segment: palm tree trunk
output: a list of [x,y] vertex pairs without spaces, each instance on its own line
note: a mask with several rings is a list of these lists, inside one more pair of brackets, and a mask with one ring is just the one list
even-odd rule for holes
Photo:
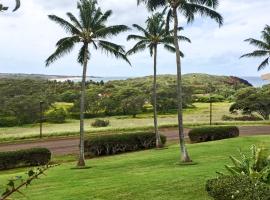
[[162,146],[161,139],[158,129],[157,112],[157,46],[155,46],[154,49],[154,76],[153,89],[153,93],[154,109],[154,125],[156,137],[156,148],[161,148]]
[[88,55],[87,57],[88,51],[88,44],[85,44],[86,48],[85,49],[83,66],[83,70],[81,88],[81,94],[80,111],[80,136],[79,153],[79,158],[77,166],[82,167],[86,166],[85,165],[84,145],[84,121],[85,103],[85,97],[86,79],[87,67],[88,59]]
[[179,131],[180,149],[182,157],[182,162],[191,162],[191,160],[189,157],[187,149],[185,144],[184,131],[183,125],[183,121],[182,94],[182,85],[181,68],[181,64],[180,49],[178,40],[177,35],[178,37],[178,23],[177,8],[175,7],[173,8],[174,26],[174,41],[176,52],[177,73],[177,95],[178,115],[178,127]]

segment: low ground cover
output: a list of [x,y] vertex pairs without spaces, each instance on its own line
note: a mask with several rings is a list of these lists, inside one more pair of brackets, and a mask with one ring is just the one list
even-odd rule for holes
[[[179,165],[179,149],[178,145],[172,145],[163,150],[151,150],[93,159],[87,161],[87,165],[92,168],[81,170],[74,170],[75,162],[64,163],[50,170],[45,177],[38,181],[31,187],[24,190],[27,197],[23,197],[18,194],[19,199],[23,200],[27,199],[32,200],[38,200],[81,199],[85,200],[90,199],[107,200],[111,199],[126,200],[134,200],[155,199],[162,200],[167,199],[174,200],[206,200],[210,199],[205,191],[205,187],[206,179],[216,178],[216,171],[222,171],[225,164],[230,164],[229,155],[238,155],[237,149],[240,148],[245,152],[249,152],[249,149],[252,144],[270,146],[270,141],[269,136],[257,136],[255,137],[244,137],[212,142],[188,145],[189,151],[193,159],[198,165],[186,166]],[[24,174],[25,169],[19,169],[8,171],[0,172],[0,178],[2,184],[10,177]]]

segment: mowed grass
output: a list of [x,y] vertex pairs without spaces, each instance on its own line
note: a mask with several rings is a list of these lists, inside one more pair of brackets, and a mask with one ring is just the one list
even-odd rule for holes
[[[141,114],[136,117],[138,118],[133,118],[130,116],[125,116],[107,117],[103,119],[110,120],[110,126],[103,128],[97,128],[91,127],[91,123],[96,119],[85,119],[85,130],[90,133],[107,132],[127,131],[147,129],[151,129],[153,126],[153,121],[152,112],[147,114]],[[207,125],[209,122],[209,103],[194,103],[195,108],[184,109],[184,123],[186,127],[198,125]],[[39,137],[39,124],[29,125],[20,127],[0,128],[0,141],[7,141],[17,139],[32,138]],[[43,134],[45,137],[61,135],[77,135],[79,131],[79,120],[70,120],[66,123],[62,124],[51,124],[45,123],[43,126]],[[222,115],[230,115],[229,111],[230,103],[213,103],[213,122],[219,124],[240,124],[244,125],[261,124],[270,124],[270,121],[250,122],[226,122],[222,121]],[[160,127],[172,127],[177,125],[177,114],[175,113],[173,114],[159,115],[159,123]]]
[[[193,160],[198,163],[197,165],[183,166],[179,164],[179,150],[178,145],[172,145],[163,150],[153,150],[124,154],[116,156],[87,160],[87,164],[91,169],[77,170],[72,169],[76,163],[66,163],[52,169],[46,173],[47,175],[36,181],[28,188],[23,190],[26,197],[16,194],[13,199],[28,200],[59,200],[63,199],[68,200],[150,200],[206,200],[210,199],[204,189],[206,180],[216,177],[216,171],[224,171],[224,165],[230,163],[228,156],[233,155],[238,156],[238,149],[240,148],[247,153],[252,144],[270,146],[270,140],[269,136],[257,136],[255,137],[246,137],[206,143],[189,145],[188,148]],[[10,177],[23,174],[26,169],[0,172],[1,185]]]

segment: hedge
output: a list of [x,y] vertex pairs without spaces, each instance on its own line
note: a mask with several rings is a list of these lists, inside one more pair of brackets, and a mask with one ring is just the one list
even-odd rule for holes
[[203,142],[219,140],[230,138],[238,137],[239,135],[239,130],[237,127],[233,126],[211,126],[209,127],[204,127],[192,129],[189,133],[189,137],[192,143],[193,142]]
[[[106,135],[89,138],[90,139],[85,140],[85,152],[87,156],[93,156],[112,155],[127,152],[154,148],[156,145],[156,138],[154,133],[130,133],[128,134],[122,134]],[[162,135],[161,136],[163,146],[166,142],[166,137]]]
[[246,176],[242,175],[244,176],[222,176],[218,178],[210,180],[207,181],[206,186],[206,190],[210,196],[217,200],[231,200],[229,199],[237,200],[270,200],[270,186],[266,184],[252,180],[250,177]]
[[18,167],[24,167],[35,166],[44,165],[48,164],[51,158],[51,153],[48,149],[44,148],[35,148],[31,149],[15,151],[5,152],[0,152],[0,170],[12,169]]

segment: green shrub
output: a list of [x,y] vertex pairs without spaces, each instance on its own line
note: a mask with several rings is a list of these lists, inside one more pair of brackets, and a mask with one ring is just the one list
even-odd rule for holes
[[16,118],[14,117],[0,117],[0,127],[13,127],[18,125],[18,122]]
[[225,98],[223,96],[219,95],[214,95],[210,96],[196,96],[195,99],[196,102],[206,103],[210,103],[210,102],[214,103],[217,102],[221,102],[225,101]]
[[213,197],[216,200],[231,200],[229,199],[238,200],[270,200],[270,186],[266,184],[254,181],[254,180],[249,177],[245,176],[222,176],[216,179],[208,180],[206,184],[206,191],[208,192],[209,196]]
[[244,116],[237,117],[233,117],[225,115],[223,115],[222,120],[225,121],[262,121],[263,119],[254,115]]
[[21,150],[17,151],[5,152],[0,152],[0,170],[12,169],[18,167],[25,167],[32,166],[47,165],[51,158],[51,153],[48,149],[44,148],[32,148],[34,149]]
[[110,125],[110,124],[109,120],[105,120],[97,119],[92,123],[91,124],[92,127],[98,127],[96,128],[101,127],[106,127]]
[[[90,138],[85,141],[85,151],[87,155],[91,156],[112,155],[127,152],[140,150],[153,148],[156,146],[155,141],[156,143],[156,138],[154,133],[133,133],[129,134],[122,134],[106,135],[94,137]],[[166,142],[166,137],[162,135],[161,136],[163,146]]]
[[239,130],[237,127],[233,126],[211,126],[209,127],[204,127],[192,129],[189,133],[189,137],[192,142],[204,142],[211,141],[220,140],[228,138],[238,137],[239,135]]
[[48,112],[46,115],[46,121],[52,123],[65,123],[67,115],[67,112],[62,108],[57,108],[53,110]]

